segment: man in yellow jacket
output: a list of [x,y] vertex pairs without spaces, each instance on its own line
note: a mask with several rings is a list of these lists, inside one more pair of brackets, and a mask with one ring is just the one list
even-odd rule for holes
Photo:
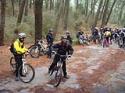
[[[19,68],[22,64],[23,63],[22,58],[23,54],[27,52],[29,50],[25,48],[24,43],[26,36],[26,34],[24,33],[19,33],[18,37],[19,35],[19,37],[13,44],[14,49],[16,53],[14,55],[16,63],[16,81],[18,81],[18,70]],[[23,76],[21,72],[20,71],[21,76]]]

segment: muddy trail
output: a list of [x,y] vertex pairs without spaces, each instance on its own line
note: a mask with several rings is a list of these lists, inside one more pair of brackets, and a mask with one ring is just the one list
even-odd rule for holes
[[92,46],[85,46],[87,47],[79,46],[75,46],[74,49],[75,51],[72,57],[72,58],[67,61],[67,70],[69,78],[70,79],[63,79],[59,87],[55,88],[50,82],[51,78],[48,74],[48,68],[52,61],[46,58],[48,57],[44,56],[43,56],[38,59],[33,59],[30,57],[27,58],[28,62],[35,68],[35,76],[34,80],[30,83],[26,84],[19,81],[15,81],[15,78],[10,68],[9,61],[9,57],[10,59],[11,55],[8,51],[8,50],[7,46],[1,47],[0,50],[0,93],[125,93],[125,51],[121,49],[120,50],[117,46],[113,45],[108,48],[103,48],[100,46],[94,45],[90,45]]

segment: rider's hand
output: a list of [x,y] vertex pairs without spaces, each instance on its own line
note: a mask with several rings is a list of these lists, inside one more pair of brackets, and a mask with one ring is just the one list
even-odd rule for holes
[[26,53],[25,51],[25,55],[29,55],[29,54],[28,50]]

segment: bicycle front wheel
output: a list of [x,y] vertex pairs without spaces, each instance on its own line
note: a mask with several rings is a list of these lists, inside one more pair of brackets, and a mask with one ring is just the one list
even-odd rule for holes
[[63,74],[62,76],[62,68],[61,67],[59,68],[58,69],[55,74],[55,80],[54,87],[58,87],[61,82]]
[[24,65],[20,66],[20,67],[18,71],[18,75],[20,80],[21,81],[25,83],[29,83],[30,82],[34,79],[35,73],[35,71],[33,67],[29,64],[26,64],[23,66]]
[[12,72],[15,73],[16,69],[16,63],[14,57],[11,57],[10,60],[10,64]]

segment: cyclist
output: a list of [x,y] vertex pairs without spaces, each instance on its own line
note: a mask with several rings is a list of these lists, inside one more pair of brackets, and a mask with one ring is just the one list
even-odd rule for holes
[[107,28],[105,32],[104,33],[104,39],[105,37],[108,44],[109,45],[111,41],[110,42],[111,38],[110,40],[111,36],[111,33],[109,29]]
[[69,31],[66,31],[66,35],[68,43],[72,45],[72,39],[71,35]]
[[120,36],[122,40],[123,44],[122,47],[124,47],[125,45],[125,28],[123,28],[122,30],[121,28]]
[[[14,80],[18,81],[19,80],[18,77],[18,70],[19,68],[22,64],[23,63],[22,58],[23,54],[27,52],[28,50],[29,49],[25,48],[24,43],[26,36],[26,34],[24,33],[19,33],[18,35],[18,39],[14,41],[16,42],[13,43],[13,48],[15,52],[13,52],[14,57],[16,62],[16,79]],[[22,77],[23,76],[22,72],[21,74],[22,70],[20,73]]]
[[79,37],[79,42],[82,46],[83,45],[85,44],[87,40],[86,41],[86,37],[83,32],[82,32],[80,36]]
[[78,40],[79,42],[79,38],[82,33],[83,33],[81,29],[76,33],[76,37]]
[[49,31],[47,35],[46,36],[46,37],[48,48],[49,49],[47,54],[49,59],[50,58],[51,58],[52,47],[54,39],[53,33],[53,29],[49,29]]
[[98,28],[96,26],[92,31],[93,42],[96,44],[97,44],[97,39],[99,43],[99,35]]
[[[64,55],[64,56],[68,53],[70,55],[72,55],[74,50],[73,49],[71,45],[67,44],[67,39],[66,41],[67,37],[66,36],[62,36],[61,38],[61,42],[54,45],[52,46],[57,49],[57,53],[54,58],[53,62],[50,67],[49,70],[49,74],[51,71],[55,66],[56,64],[57,66],[57,63],[60,59],[60,55]],[[62,68],[63,70],[64,78],[69,78],[67,77],[66,66],[66,57],[65,57],[61,60],[63,60],[63,64]]]

